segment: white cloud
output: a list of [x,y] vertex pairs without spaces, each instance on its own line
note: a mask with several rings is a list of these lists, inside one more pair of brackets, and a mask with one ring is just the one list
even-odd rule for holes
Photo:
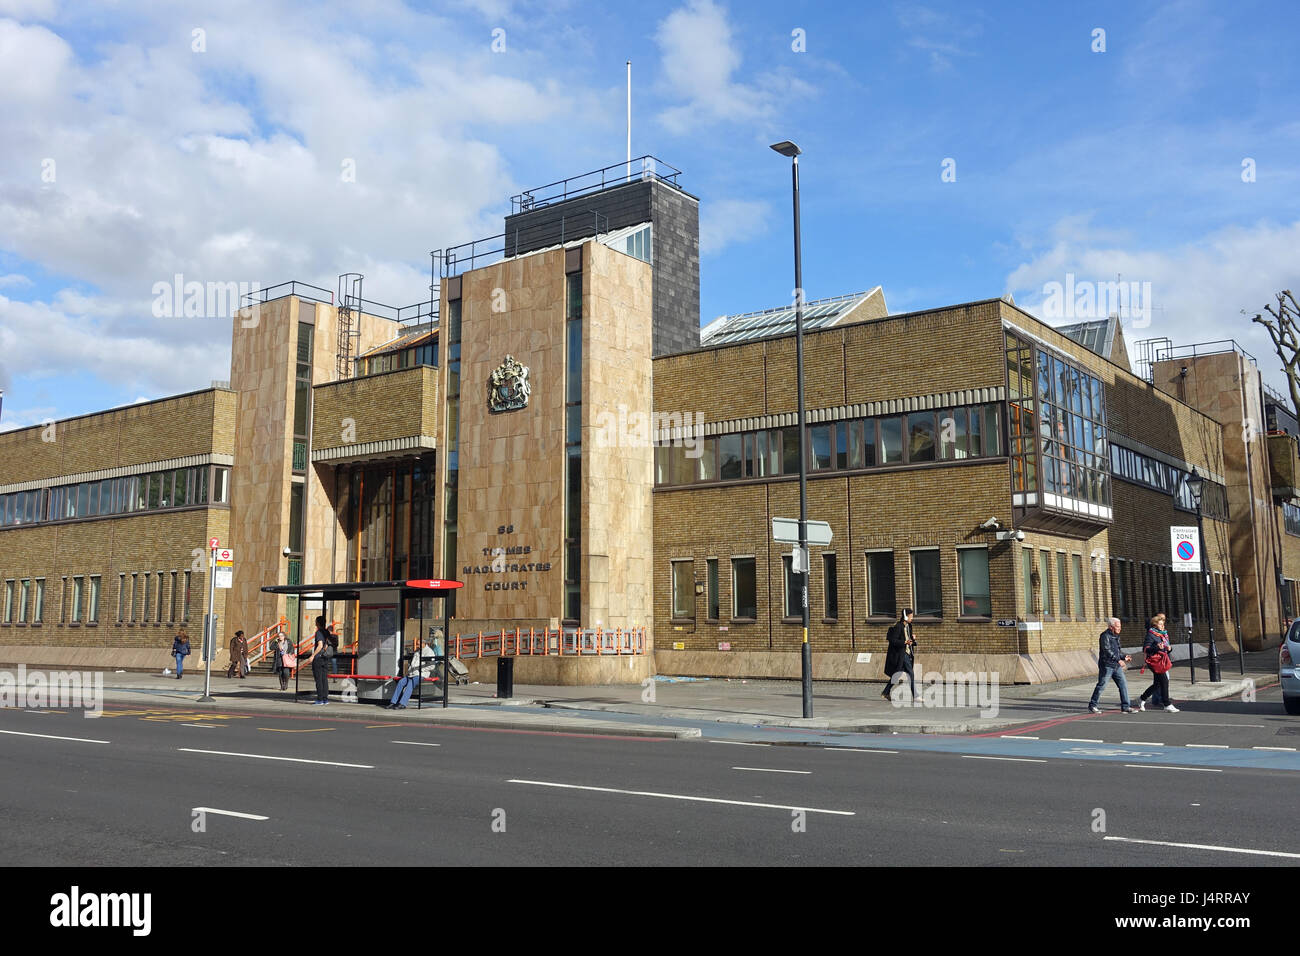
[[701,205],[700,238],[700,255],[714,255],[732,243],[749,241],[766,233],[771,209],[768,203],[761,201],[737,200],[711,200]]
[[685,101],[660,112],[657,119],[671,132],[679,135],[720,121],[742,123],[765,119],[773,115],[777,103],[786,98],[810,95],[813,87],[786,71],[770,71],[760,75],[751,83],[740,82],[734,77],[743,62],[739,43],[735,38],[725,9],[708,0],[689,0],[688,5],[673,11],[659,25],[654,38],[660,50],[662,82],[670,98]]
[[9,274],[0,275],[0,289],[5,288],[19,286],[27,286],[32,285],[31,279],[24,275],[14,273]]
[[967,57],[975,55],[973,50],[968,48],[982,32],[982,24],[959,20],[951,15],[926,7],[914,5],[898,6],[895,11],[897,23],[906,36],[908,45],[927,54],[932,69],[938,73],[950,72],[953,68],[953,60],[957,57]]
[[1283,288],[1300,289],[1300,263],[1294,253],[1300,246],[1300,221],[1285,223],[1262,221],[1250,226],[1236,226],[1220,229],[1176,246],[1159,249],[1137,249],[1096,236],[1085,218],[1059,221],[1051,230],[1051,243],[1009,274],[1005,291],[1012,292],[1019,306],[1040,316],[1047,282],[1065,283],[1067,274],[1073,274],[1076,281],[1113,282],[1119,273],[1123,282],[1150,283],[1152,312],[1149,325],[1138,327],[1130,323],[1124,330],[1128,345],[1139,339],[1165,336],[1179,346],[1233,338],[1257,359],[1267,382],[1280,388],[1280,363],[1264,330],[1249,320]]

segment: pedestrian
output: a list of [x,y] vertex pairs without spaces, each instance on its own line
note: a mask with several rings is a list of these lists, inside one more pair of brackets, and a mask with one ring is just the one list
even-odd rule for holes
[[1150,668],[1153,675],[1153,684],[1143,692],[1138,703],[1138,711],[1146,711],[1146,701],[1151,697],[1155,706],[1163,706],[1167,712],[1178,713],[1179,709],[1173,705],[1170,695],[1169,672],[1172,668],[1171,645],[1166,627],[1166,614],[1158,613],[1151,620],[1143,646],[1144,664],[1142,670]]
[[1122,712],[1126,714],[1136,713],[1130,703],[1124,669],[1131,657],[1123,654],[1119,638],[1122,628],[1121,620],[1112,616],[1108,622],[1108,628],[1099,635],[1098,670],[1098,681],[1089,703],[1089,710],[1093,713],[1101,713],[1098,704],[1101,692],[1109,680],[1114,680],[1119,690]]
[[171,653],[176,663],[176,678],[180,680],[183,674],[184,658],[192,653],[186,628],[182,625],[174,637]]
[[242,630],[237,630],[229,645],[230,663],[226,674],[227,678],[236,677],[244,679],[248,670],[247,656],[248,652],[247,643]]
[[316,696],[313,706],[328,705],[330,664],[334,653],[330,635],[325,625],[325,617],[319,616],[315,619],[316,629],[313,640],[312,653],[306,663],[310,664],[315,682]]
[[282,691],[287,690],[288,682],[296,663],[296,655],[287,634],[281,633],[273,644],[272,653],[273,670],[279,678],[280,687]]
[[887,701],[891,700],[891,692],[895,683],[901,683],[900,672],[906,673],[910,685],[913,704],[917,702],[913,667],[916,644],[911,629],[911,624],[914,614],[913,608],[904,608],[900,619],[892,625],[887,634],[888,647],[884,668],[887,684],[882,694],[882,698]]
[[337,656],[340,644],[336,623],[331,621],[327,628],[333,653],[330,659],[330,674],[338,674],[338,660]]
[[436,660],[436,648],[426,646],[417,638],[413,652],[403,655],[402,662],[409,662],[405,676],[401,677],[394,690],[393,695],[386,709],[406,709],[407,703],[419,681],[423,678],[423,672],[428,665]]

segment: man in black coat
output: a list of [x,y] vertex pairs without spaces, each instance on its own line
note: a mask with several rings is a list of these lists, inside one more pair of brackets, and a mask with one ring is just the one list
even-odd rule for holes
[[913,669],[913,661],[916,643],[912,635],[911,624],[914,613],[912,608],[904,608],[901,617],[889,630],[887,635],[888,645],[884,668],[885,676],[888,682],[882,694],[882,698],[888,701],[894,682],[894,676],[900,672],[905,672],[909,681],[913,702],[917,701]]

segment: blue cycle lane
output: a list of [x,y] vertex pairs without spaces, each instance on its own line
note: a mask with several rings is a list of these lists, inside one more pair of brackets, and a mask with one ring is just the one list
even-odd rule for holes
[[[702,740],[787,746],[793,745],[963,754],[982,756],[1099,761],[1220,769],[1239,769],[1300,771],[1300,752],[1208,747],[1099,743],[1031,738],[1011,733],[981,736],[969,735],[850,733],[836,731],[723,723],[666,717],[650,720],[644,715],[621,714],[607,711],[547,710],[551,714],[566,714],[610,721],[700,728]],[[1032,726],[1021,729],[1026,733],[1039,728]]]

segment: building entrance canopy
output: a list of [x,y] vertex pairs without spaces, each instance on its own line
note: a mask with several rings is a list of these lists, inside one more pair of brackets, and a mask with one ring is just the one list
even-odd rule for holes
[[[427,598],[444,598],[463,586],[462,582],[438,579],[414,579],[382,582],[353,582],[268,586],[260,589],[266,593],[290,595],[306,601],[321,602],[323,615],[329,619],[329,605],[334,601],[359,602],[356,654],[351,654],[349,671],[330,676],[356,681],[358,699],[384,701],[391,695],[394,678],[399,674],[408,621],[407,600]],[[441,685],[437,695],[445,708],[448,703],[448,663],[446,647],[449,619],[447,603],[443,600],[442,639],[433,641],[436,677],[430,678]],[[417,637],[424,636],[424,605],[421,601]],[[422,706],[422,680],[416,684],[417,707]],[[410,666],[417,667],[420,661],[418,653]]]

